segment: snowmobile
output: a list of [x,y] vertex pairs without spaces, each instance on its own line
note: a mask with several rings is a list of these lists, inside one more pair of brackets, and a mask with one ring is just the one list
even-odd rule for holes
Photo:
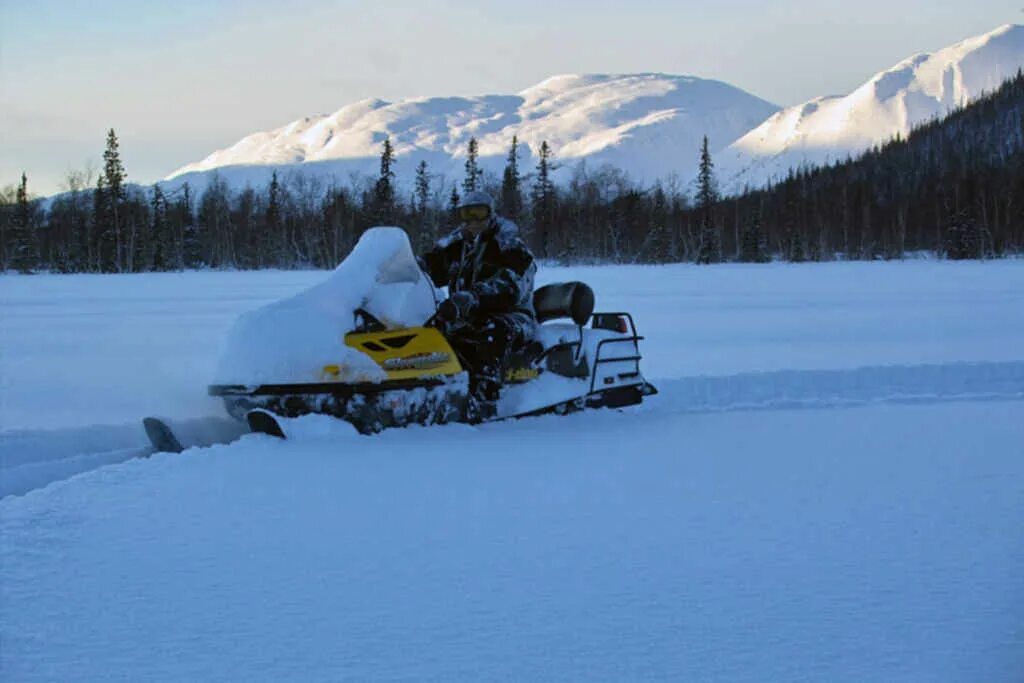
[[[241,420],[257,409],[282,417],[297,417],[311,413],[323,413],[348,421],[365,435],[393,427],[477,421],[469,390],[469,376],[457,354],[439,329],[429,325],[391,329],[364,309],[355,311],[352,331],[344,336],[344,344],[370,356],[387,375],[382,381],[349,383],[339,380],[342,368],[327,363],[322,370],[323,382],[246,385],[209,385],[209,395],[223,398],[228,413]],[[505,370],[503,387],[492,420],[552,413],[563,414],[587,408],[622,407],[637,404],[657,390],[640,374],[639,336],[632,316],[625,312],[594,312],[595,297],[591,288],[581,281],[541,286],[533,297],[539,325],[537,337],[525,348],[513,354]],[[569,319],[572,324],[554,321]]]
[[[507,358],[497,400],[484,412],[471,394],[467,367],[434,321],[440,294],[419,267],[403,229],[375,227],[364,234],[349,256],[322,282],[291,297],[242,315],[231,330],[214,384],[208,386],[208,394],[221,399],[230,417],[247,422],[249,430],[284,437],[283,419],[322,413],[350,422],[363,435],[393,427],[499,420],[551,413],[563,414],[590,408],[636,405],[657,391],[641,374],[640,340],[634,320],[628,312],[595,312],[594,291],[582,281],[553,284],[538,288],[532,298],[539,326],[533,340]],[[156,451],[180,451],[185,446],[166,422],[154,417],[143,422]]]

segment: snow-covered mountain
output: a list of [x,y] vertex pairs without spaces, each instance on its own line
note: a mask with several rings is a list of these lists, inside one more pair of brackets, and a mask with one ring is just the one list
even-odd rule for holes
[[541,141],[551,144],[564,179],[579,160],[594,168],[606,163],[627,171],[634,180],[648,182],[677,173],[684,182],[693,177],[701,137],[707,134],[722,188],[729,192],[783,178],[791,168],[831,163],[859,153],[991,91],[1024,66],[1024,26],[1006,25],[931,53],[917,54],[878,74],[848,95],[820,97],[785,110],[725,83],[686,76],[647,73],[623,75],[565,75],[552,77],[515,95],[413,98],[390,102],[374,98],[346,105],[333,114],[306,117],[274,130],[249,135],[232,146],[179,169],[166,178],[174,185],[187,181],[202,188],[214,170],[233,187],[264,184],[274,170],[347,181],[353,173],[375,175],[383,139],[389,135],[396,150],[399,184],[410,186],[416,165],[424,159],[434,175],[461,180],[468,140],[478,138],[481,166],[499,176],[513,135],[519,135],[522,168],[531,170]]
[[725,190],[737,191],[745,185],[756,186],[784,177],[790,168],[825,164],[854,155],[898,135],[905,136],[915,126],[969,102],[985,92],[993,90],[1024,66],[1024,26],[1005,25],[989,33],[968,39],[933,53],[917,54],[878,74],[848,95],[816,98],[805,103],[782,110],[730,145],[717,159],[719,178]]
[[541,142],[546,140],[566,169],[584,158],[591,167],[608,163],[627,171],[634,179],[649,181],[672,174],[689,175],[696,164],[701,137],[707,134],[712,149],[721,149],[780,108],[726,83],[686,76],[647,73],[626,75],[564,75],[552,77],[515,95],[416,98],[390,102],[374,98],[347,105],[332,114],[306,117],[274,130],[249,135],[236,144],[173,172],[166,179],[203,185],[203,177],[214,169],[233,186],[264,182],[273,170],[300,169],[314,175],[333,176],[343,181],[353,172],[376,174],[383,139],[389,135],[396,151],[399,182],[411,183],[416,164],[425,159],[433,173],[461,180],[469,138],[478,139],[481,166],[500,175],[513,135],[519,135],[524,170],[532,168]]

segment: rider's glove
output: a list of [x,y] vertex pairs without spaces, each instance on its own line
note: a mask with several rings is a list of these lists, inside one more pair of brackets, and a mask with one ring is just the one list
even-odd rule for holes
[[438,308],[437,314],[438,318],[446,322],[451,323],[458,321],[465,321],[476,307],[478,303],[478,299],[474,293],[469,291],[461,291],[453,294],[446,301],[442,302]]

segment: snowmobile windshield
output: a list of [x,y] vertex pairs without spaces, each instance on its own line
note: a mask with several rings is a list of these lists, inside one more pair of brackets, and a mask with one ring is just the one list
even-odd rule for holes
[[488,220],[491,212],[490,207],[482,205],[461,206],[458,211],[458,217],[460,221],[464,223],[479,222]]
[[341,264],[321,280],[307,289],[243,314],[231,329],[213,384],[254,384],[320,382],[325,366],[344,366],[371,382],[376,372],[383,372],[371,358],[342,343],[343,335],[355,328],[357,310],[362,309],[390,329],[422,325],[435,312],[437,295],[430,280],[421,273],[405,231],[396,227],[377,227],[367,230]]

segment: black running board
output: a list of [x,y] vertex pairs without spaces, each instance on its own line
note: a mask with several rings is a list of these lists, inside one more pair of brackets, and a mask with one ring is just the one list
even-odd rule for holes
[[273,384],[248,385],[234,384],[217,384],[208,386],[208,395],[218,397],[312,395],[347,396],[373,394],[396,390],[405,390],[419,388],[432,388],[451,383],[453,377],[433,377],[407,380],[393,380],[376,383],[367,382],[357,383],[330,382]]
[[522,413],[495,418],[486,422],[492,422],[551,414],[557,414],[564,415],[589,409],[608,408],[614,409],[626,407],[642,403],[644,397],[657,394],[657,390],[652,384],[644,383],[599,390],[582,396],[535,409]]

